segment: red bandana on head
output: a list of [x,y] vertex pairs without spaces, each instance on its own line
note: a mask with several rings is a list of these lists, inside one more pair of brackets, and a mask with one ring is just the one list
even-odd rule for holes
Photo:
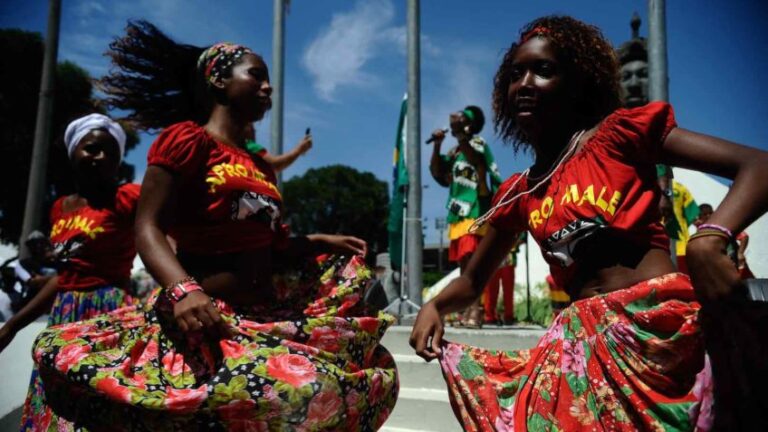
[[528,41],[534,36],[541,35],[545,35],[550,33],[550,29],[542,26],[538,26],[533,29],[525,34],[521,35],[520,44],[522,44]]
[[198,59],[197,66],[203,73],[206,81],[212,84],[218,82],[227,70],[231,69],[237,60],[246,54],[253,53],[250,49],[244,46],[225,42],[221,42],[214,45],[205,50]]

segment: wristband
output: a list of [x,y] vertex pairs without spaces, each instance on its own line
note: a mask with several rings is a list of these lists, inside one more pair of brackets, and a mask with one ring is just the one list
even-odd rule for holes
[[201,291],[202,288],[193,277],[188,276],[172,285],[166,288],[166,295],[174,304],[180,301],[188,294],[195,291]]
[[712,236],[720,237],[730,242],[731,238],[726,234],[720,231],[712,230],[700,230],[689,238],[689,242],[695,239],[703,237]]
[[166,290],[170,290],[176,285],[192,281],[196,281],[195,280],[192,276],[185,276],[185,277],[181,279],[176,281],[173,283],[166,286],[165,287]]
[[703,224],[698,227],[699,230],[712,230],[721,232],[727,235],[729,239],[733,238],[733,234],[731,230],[720,225],[714,224]]

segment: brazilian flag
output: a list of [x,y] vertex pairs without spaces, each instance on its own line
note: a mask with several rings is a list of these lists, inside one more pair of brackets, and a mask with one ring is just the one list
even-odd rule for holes
[[395,143],[393,163],[393,188],[390,203],[388,223],[389,245],[389,250],[391,266],[394,270],[399,271],[401,266],[403,254],[403,232],[404,212],[405,208],[404,203],[406,198],[408,181],[408,175],[405,156],[406,146],[407,120],[407,93],[402,102]]

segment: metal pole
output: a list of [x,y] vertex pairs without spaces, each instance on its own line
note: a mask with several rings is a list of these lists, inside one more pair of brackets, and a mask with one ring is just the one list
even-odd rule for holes
[[525,321],[532,322],[531,315],[530,290],[530,276],[529,253],[529,237],[530,236],[526,235],[525,240],[525,248],[526,270],[526,317]]
[[407,230],[407,225],[408,191],[408,186],[405,186],[406,190],[406,193],[403,197],[403,215],[402,238],[401,245],[402,249],[401,254],[400,281],[400,300],[398,304],[398,319],[403,316],[403,306],[407,299],[407,282],[410,276],[407,266],[407,237],[408,239]]
[[408,284],[409,298],[414,302],[420,305],[422,301],[422,262],[423,244],[421,220],[422,214],[421,180],[420,131],[420,53],[419,0],[408,0],[407,5],[407,80],[408,84],[407,133],[408,174],[409,178],[407,219],[408,233],[407,257],[408,265]]
[[[278,155],[283,154],[283,112],[284,90],[284,41],[285,33],[284,29],[285,17],[285,0],[274,0],[273,23],[273,61],[271,79],[273,89],[272,98],[271,123],[271,150],[274,155]],[[282,173],[278,171],[277,176],[278,187],[282,186]]]
[[648,0],[648,7],[649,31],[648,44],[649,66],[649,97],[650,101],[668,101],[668,77],[667,56],[666,33],[665,0]]
[[25,258],[29,253],[24,242],[31,231],[38,229],[46,193],[45,189],[47,164],[53,114],[53,103],[55,88],[55,72],[57,59],[59,28],[61,9],[61,0],[49,0],[49,7],[46,40],[45,41],[43,67],[40,88],[31,163],[21,237],[19,241],[20,255]]
[[[648,49],[649,73],[649,101],[668,101],[668,74],[667,57],[666,34],[665,0],[648,0],[648,16],[649,26]],[[670,255],[673,264],[677,270],[677,260],[676,243],[675,239],[670,239]],[[671,178],[669,187],[672,187]]]
[[438,271],[441,276],[443,273],[443,264],[442,260],[443,244],[443,229],[439,229],[439,239],[438,260]]
[[435,217],[435,227],[439,234],[438,264],[438,271],[441,276],[443,275],[443,258],[442,260],[443,252],[443,234],[446,227],[446,219],[441,217]]

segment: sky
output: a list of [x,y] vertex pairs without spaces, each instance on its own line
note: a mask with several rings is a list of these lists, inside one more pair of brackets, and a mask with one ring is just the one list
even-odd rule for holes
[[[307,127],[311,127],[315,146],[284,173],[286,180],[311,168],[344,163],[391,183],[393,150],[400,105],[406,87],[405,0],[292,0],[286,16],[284,146],[287,150],[297,143]],[[681,127],[768,150],[768,81],[765,74],[768,69],[768,6],[763,1],[667,0],[667,30],[670,99]],[[616,47],[631,37],[631,14],[637,10],[643,20],[640,36],[647,36],[647,2],[642,0],[487,0],[472,2],[464,0],[426,0],[421,2],[421,118],[423,142],[433,129],[446,126],[448,114],[470,104],[481,106],[489,118],[492,80],[503,55],[524,24],[546,14],[568,14],[599,27]],[[177,41],[202,46],[225,40],[249,46],[272,64],[272,0],[230,0],[215,2],[196,0],[137,0],[132,2],[100,0],[63,0],[58,61],[72,60],[98,79],[109,70],[109,61],[103,54],[112,38],[123,34],[127,19],[147,19]],[[0,4],[0,27],[45,32],[48,1],[4,0]],[[422,144],[423,211],[426,243],[436,243],[435,217],[444,217],[447,192],[429,177],[428,165],[431,148]],[[504,178],[531,164],[529,155],[517,154],[495,137],[489,123],[481,134],[488,140]],[[146,153],[155,136],[142,133],[140,144],[125,159],[135,165],[139,182],[146,168]],[[270,115],[257,125],[257,140],[269,148]]]

